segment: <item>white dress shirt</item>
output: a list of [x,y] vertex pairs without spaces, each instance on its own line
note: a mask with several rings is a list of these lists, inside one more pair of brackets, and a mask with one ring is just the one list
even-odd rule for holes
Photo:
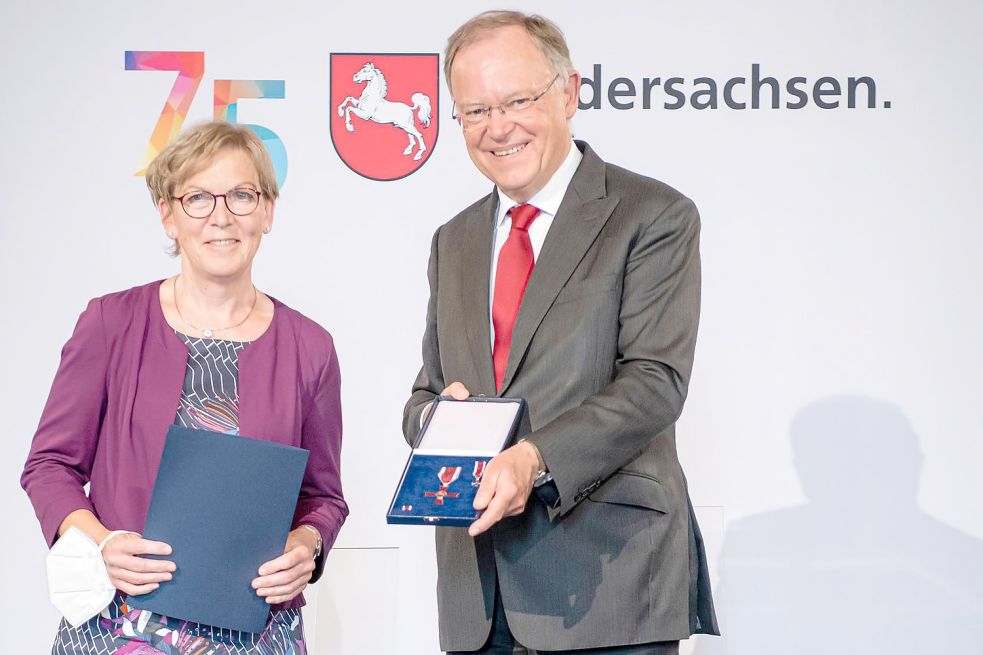
[[[570,150],[558,169],[543,188],[526,203],[534,206],[540,209],[540,213],[529,227],[528,232],[533,251],[534,262],[538,260],[539,255],[560,204],[583,156],[575,144],[571,142]],[[497,188],[498,204],[493,235],[494,245],[490,267],[489,302],[490,332],[493,349],[495,334],[493,321],[491,321],[492,307],[499,254],[509,235],[511,228],[511,219],[507,212],[514,206],[520,204],[508,197],[502,190]]]

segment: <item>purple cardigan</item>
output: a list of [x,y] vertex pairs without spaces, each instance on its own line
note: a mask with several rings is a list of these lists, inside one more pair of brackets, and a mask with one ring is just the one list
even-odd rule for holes
[[[174,423],[186,371],[188,350],[165,321],[159,302],[160,281],[91,300],[66,345],[20,481],[31,500],[49,546],[55,541],[60,523],[75,509],[90,509],[107,528],[142,532],[168,426]],[[311,451],[292,525],[311,524],[319,530],[327,553],[349,511],[342,495],[340,472],[341,418],[339,365],[330,334],[314,322],[274,299],[275,313],[269,329],[239,354],[240,431],[243,435],[304,448]],[[300,595],[283,608],[304,605]],[[321,556],[312,581],[324,570]],[[87,481],[91,485],[88,498],[82,488]]]

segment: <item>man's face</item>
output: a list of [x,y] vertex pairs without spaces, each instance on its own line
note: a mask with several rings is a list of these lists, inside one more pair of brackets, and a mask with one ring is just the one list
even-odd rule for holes
[[565,85],[562,79],[557,80],[541,98],[523,111],[503,115],[496,107],[517,98],[533,98],[549,85],[555,73],[524,30],[517,25],[492,30],[458,51],[451,70],[452,93],[459,111],[474,106],[494,107],[486,124],[464,132],[469,155],[479,170],[516,202],[525,202],[542,189],[562,163],[571,145],[571,136],[567,122],[577,110],[580,74],[572,73]]

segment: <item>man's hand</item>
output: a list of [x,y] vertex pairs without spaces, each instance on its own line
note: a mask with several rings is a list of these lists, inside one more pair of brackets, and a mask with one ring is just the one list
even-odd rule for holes
[[[440,396],[449,396],[457,400],[465,400],[470,397],[470,393],[463,383],[456,381],[450,384],[441,392]],[[425,406],[421,415],[420,422],[421,426],[426,419],[433,406],[433,400]]]
[[450,396],[457,400],[465,400],[471,396],[470,391],[466,388],[464,384],[458,381],[454,381],[441,392],[440,396]]
[[520,514],[524,511],[535,478],[538,472],[545,467],[537,448],[529,442],[522,442],[507,449],[488,462],[484,470],[481,483],[473,504],[475,509],[484,511],[480,518],[470,525],[468,531],[469,535],[476,536],[486,531],[503,518]]

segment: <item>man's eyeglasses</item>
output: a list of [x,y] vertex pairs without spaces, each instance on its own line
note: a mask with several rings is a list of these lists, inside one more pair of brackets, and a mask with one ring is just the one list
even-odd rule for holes
[[462,127],[465,132],[482,127],[487,124],[494,110],[498,110],[504,116],[520,113],[528,109],[546,94],[560,76],[557,74],[541,92],[531,97],[516,98],[506,103],[494,106],[470,105],[458,110],[455,102],[453,117]]
[[250,214],[256,209],[261,195],[260,191],[244,187],[231,190],[224,194],[215,194],[205,191],[192,191],[180,197],[172,198],[180,201],[185,212],[190,218],[201,219],[209,217],[213,212],[216,206],[218,197],[223,199],[229,212],[237,216],[245,216]]

